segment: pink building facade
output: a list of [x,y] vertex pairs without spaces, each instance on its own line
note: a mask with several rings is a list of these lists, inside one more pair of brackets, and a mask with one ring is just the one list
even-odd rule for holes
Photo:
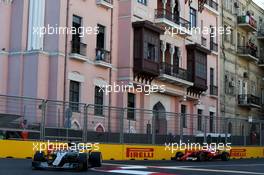
[[[207,132],[218,132],[217,122],[215,118],[219,117],[219,47],[220,39],[219,35],[214,36],[214,27],[219,27],[219,8],[217,2],[205,4],[204,9],[200,12],[198,0],[186,3],[181,0],[130,0],[126,1],[84,0],[14,0],[7,3],[0,3],[0,21],[3,25],[0,35],[0,94],[85,103],[126,108],[134,108],[152,110],[163,112],[184,113],[192,115],[197,117],[187,117],[183,123],[179,122],[179,117],[171,117],[161,113],[155,114],[156,133],[161,135],[172,134],[178,134],[182,123],[184,135],[195,135],[201,132],[204,122],[198,120],[197,114],[211,116],[212,120],[205,121],[210,125]],[[145,133],[153,115],[138,114],[134,111],[129,114],[125,115],[124,127],[137,133]],[[117,85],[142,86],[155,85],[165,90],[148,94],[129,90],[106,94],[100,92],[100,88],[115,84]],[[94,111],[89,128],[107,131],[109,120],[115,120],[115,118],[103,117],[104,112],[99,108]],[[73,116],[72,120],[76,127],[82,128],[83,120],[76,107],[72,106]],[[47,123],[56,126],[63,121],[63,118],[48,116]],[[197,28],[209,28],[209,34],[196,33],[191,30],[192,27]],[[85,33],[72,32],[65,34],[65,30],[58,27],[76,28]],[[33,122],[38,119],[32,117],[27,119]],[[41,36],[37,31],[47,32]],[[53,27],[53,30],[48,31],[48,27]]]

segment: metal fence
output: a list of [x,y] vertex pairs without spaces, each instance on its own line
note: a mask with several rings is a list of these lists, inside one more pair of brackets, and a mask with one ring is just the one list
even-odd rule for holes
[[169,113],[169,112],[140,109],[126,108],[120,108],[105,106],[99,106],[88,104],[77,103],[20,97],[0,95],[0,136],[4,139],[53,140],[94,142],[107,143],[155,144],[178,143],[181,141],[185,143],[228,143],[235,145],[254,145],[258,146],[263,145],[264,133],[264,121],[258,120],[248,121],[248,119],[234,118],[228,118],[224,116],[211,116],[192,114]]

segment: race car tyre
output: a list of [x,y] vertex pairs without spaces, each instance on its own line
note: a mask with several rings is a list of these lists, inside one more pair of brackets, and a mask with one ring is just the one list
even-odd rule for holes
[[177,152],[175,156],[176,161],[177,160],[181,160],[181,158],[185,155],[181,152]]
[[221,160],[223,161],[227,161],[230,160],[230,156],[228,152],[223,152],[221,156]]
[[200,152],[198,155],[198,161],[205,161],[206,159],[206,154],[204,152]]
[[102,165],[102,156],[101,152],[91,152],[90,155],[89,159],[89,163],[90,163],[92,167],[101,167]]
[[78,166],[77,170],[80,171],[87,171],[88,169],[88,158],[86,153],[80,153],[78,157]]

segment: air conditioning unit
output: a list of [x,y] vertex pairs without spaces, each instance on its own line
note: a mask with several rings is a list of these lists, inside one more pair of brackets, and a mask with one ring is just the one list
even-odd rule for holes
[[235,82],[234,81],[230,81],[229,84],[230,87],[235,87]]

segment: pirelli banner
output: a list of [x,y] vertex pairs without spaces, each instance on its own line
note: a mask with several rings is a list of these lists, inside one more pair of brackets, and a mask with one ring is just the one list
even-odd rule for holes
[[[102,152],[103,158],[105,160],[169,160],[180,150],[173,150],[168,147],[164,146],[142,145],[103,144],[98,143],[94,144],[83,145],[77,145],[77,149],[81,151],[86,151],[90,149]],[[41,149],[42,151],[47,152],[51,149],[57,148],[61,149],[65,149],[66,143],[52,143],[44,142],[22,141],[4,140],[0,140],[0,158],[33,158],[34,152]],[[230,151],[231,158],[235,159],[248,158],[264,158],[264,147],[232,147]]]

